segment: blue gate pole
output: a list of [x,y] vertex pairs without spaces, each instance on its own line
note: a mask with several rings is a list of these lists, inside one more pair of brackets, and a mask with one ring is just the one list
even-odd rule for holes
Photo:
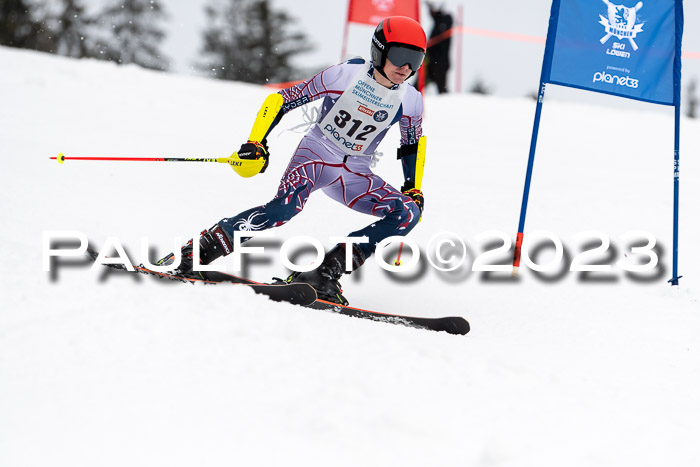
[[551,69],[554,43],[556,37],[558,22],[560,4],[560,0],[553,0],[550,14],[548,30],[542,66],[541,76],[532,135],[529,153],[528,162],[522,201],[518,231],[516,238],[513,264],[512,277],[518,277],[524,233],[524,227],[527,209],[535,155],[543,102],[545,94],[546,85],[549,81]]
[[518,232],[516,237],[512,276],[516,277],[519,272],[520,261],[522,244],[524,235],[524,227],[526,216],[534,162],[543,102],[546,88],[546,83],[543,81],[540,86],[537,103],[529,153],[527,169],[523,194],[518,228]]
[[674,200],[673,229],[672,278],[668,281],[674,286],[678,286],[680,277],[678,273],[679,227],[679,202],[680,166],[679,168],[681,104],[681,73],[682,61],[681,57],[682,43],[682,35],[684,24],[683,4],[682,0],[676,0],[675,7],[675,17],[676,37],[674,67],[674,93],[675,115],[674,159]]
[[678,276],[679,222],[679,197],[680,193],[679,186],[680,178],[679,159],[680,137],[680,103],[676,101],[675,110],[675,127],[674,150],[674,197],[673,220],[673,250],[672,255],[673,259],[672,272],[672,277],[669,281],[672,285],[679,286],[679,280],[682,276]]

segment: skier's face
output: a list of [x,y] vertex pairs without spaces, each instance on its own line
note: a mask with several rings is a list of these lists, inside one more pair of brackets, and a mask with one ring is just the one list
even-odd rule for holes
[[392,83],[397,84],[401,84],[409,77],[412,72],[411,67],[407,64],[402,65],[404,66],[398,67],[394,65],[387,57],[385,66],[384,71],[386,75]]

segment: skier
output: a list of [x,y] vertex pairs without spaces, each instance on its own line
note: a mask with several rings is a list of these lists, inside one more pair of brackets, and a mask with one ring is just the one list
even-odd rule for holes
[[[374,251],[377,243],[390,236],[408,234],[419,221],[424,205],[423,193],[414,187],[418,142],[422,134],[422,95],[405,82],[422,66],[426,48],[426,35],[419,23],[408,17],[395,16],[383,19],[376,28],[371,41],[371,61],[356,58],[328,68],[306,81],[268,96],[254,124],[250,139],[234,155],[234,170],[246,178],[265,171],[269,162],[268,135],[286,112],[309,102],[323,98],[319,119],[298,145],[282,178],[276,196],[268,203],[221,220],[211,228],[202,232],[199,239],[200,263],[207,264],[232,252],[234,232],[262,230],[283,225],[302,210],[310,194],[320,189],[333,199],[354,210],[382,218],[363,229],[350,233],[348,237],[368,237],[367,243],[338,244],[327,253],[319,267],[309,272],[294,272],[285,282],[305,282],[315,288],[319,298],[346,305],[348,301],[342,295],[339,280],[343,273],[358,269]],[[397,154],[402,163],[405,180],[400,192],[371,171],[372,155],[390,127],[399,122],[401,137]],[[203,277],[193,270],[191,239],[182,249],[181,262],[175,273],[191,277]],[[175,257],[173,253],[158,261],[159,265],[173,264]],[[353,260],[346,266],[346,257]]]

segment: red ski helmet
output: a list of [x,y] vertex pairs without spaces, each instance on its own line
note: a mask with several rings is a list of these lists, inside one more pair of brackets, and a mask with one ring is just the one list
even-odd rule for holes
[[408,63],[412,71],[411,76],[419,69],[423,62],[425,55],[427,43],[426,34],[418,22],[411,18],[403,16],[392,16],[384,19],[379,23],[374,32],[371,43],[371,60],[374,67],[383,75],[387,58],[395,65],[400,67]]

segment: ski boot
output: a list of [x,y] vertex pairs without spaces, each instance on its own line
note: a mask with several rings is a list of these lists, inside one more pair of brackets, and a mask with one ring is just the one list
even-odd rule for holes
[[[326,254],[323,261],[319,267],[311,271],[305,272],[295,272],[287,278],[286,283],[305,283],[311,285],[316,291],[319,299],[347,306],[349,302],[342,294],[342,289],[338,280],[346,271],[345,264],[346,244],[339,244]],[[351,270],[355,270],[361,266],[365,260],[365,255],[357,245],[353,245],[352,256],[352,265]]]
[[[231,242],[226,234],[217,223],[208,230],[201,231],[199,242],[200,264],[206,265],[223,256],[230,254],[233,250]],[[183,277],[197,279],[206,279],[206,271],[193,271],[193,240],[191,239],[181,248],[181,261],[179,266],[175,268],[174,273]],[[159,266],[165,266],[173,264],[175,255],[171,253],[155,263]]]

